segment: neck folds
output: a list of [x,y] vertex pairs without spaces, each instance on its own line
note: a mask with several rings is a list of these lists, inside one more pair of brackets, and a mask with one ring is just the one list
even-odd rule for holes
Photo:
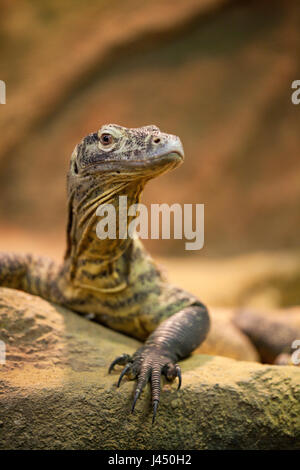
[[128,183],[124,181],[100,189],[95,185],[81,195],[75,194],[70,200],[71,205],[69,227],[69,249],[67,253],[70,263],[70,279],[74,286],[102,294],[120,292],[127,288],[128,282],[132,239],[128,237],[127,228],[133,217],[127,217],[127,207],[139,202],[140,196],[144,185],[140,183]]

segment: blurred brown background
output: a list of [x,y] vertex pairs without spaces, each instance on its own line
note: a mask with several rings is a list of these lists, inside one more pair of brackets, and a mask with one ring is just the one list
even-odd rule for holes
[[199,252],[186,252],[182,241],[148,241],[147,246],[168,268],[170,278],[196,293],[210,303],[226,305],[247,304],[275,306],[300,303],[299,233],[300,229],[300,107],[291,103],[291,83],[300,77],[300,1],[158,0],[32,0],[0,1],[0,78],[7,84],[7,105],[0,105],[0,241],[2,250],[35,251],[59,257],[63,251],[66,216],[65,178],[70,155],[77,142],[85,135],[110,122],[132,127],[156,123],[164,131],[179,134],[185,147],[186,161],[180,169],[150,183],[145,191],[144,202],[205,203],[205,248]]

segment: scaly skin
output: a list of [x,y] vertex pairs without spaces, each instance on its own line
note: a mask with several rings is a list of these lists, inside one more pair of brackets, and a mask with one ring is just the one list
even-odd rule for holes
[[132,129],[110,124],[103,126],[98,132],[86,136],[73,152],[68,177],[68,200],[67,249],[63,263],[59,266],[49,259],[28,255],[24,256],[0,254],[0,285],[23,290],[64,306],[81,314],[93,313],[97,321],[146,342],[132,357],[125,354],[111,363],[110,372],[117,363],[125,366],[121,374],[118,385],[125,374],[130,378],[138,380],[132,410],[145,384],[151,379],[153,412],[154,421],[160,396],[160,381],[162,373],[169,380],[174,380],[177,376],[181,384],[181,375],[177,361],[189,355],[206,337],[209,327],[209,319],[206,307],[194,296],[167,283],[139,240],[131,239],[100,240],[96,233],[96,226],[99,221],[95,211],[100,204],[108,203],[113,204],[118,215],[120,194],[128,197],[128,206],[139,201],[142,190],[149,180],[179,165],[183,159],[183,148],[178,137],[162,133],[155,125]]

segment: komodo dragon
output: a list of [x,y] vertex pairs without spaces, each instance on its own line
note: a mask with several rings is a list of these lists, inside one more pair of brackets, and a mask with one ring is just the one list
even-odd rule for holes
[[[150,180],[181,164],[184,157],[183,148],[179,137],[161,132],[157,126],[147,126],[139,128],[128,128],[110,124],[101,127],[99,131],[88,135],[75,148],[72,154],[68,178],[68,203],[67,246],[63,263],[59,265],[47,258],[30,255],[0,254],[0,285],[25,291],[66,307],[81,314],[93,313],[97,321],[118,331],[123,332],[145,342],[132,356],[125,354],[115,359],[109,368],[109,372],[118,364],[124,366],[118,381],[118,387],[124,375],[131,379],[138,379],[131,411],[147,382],[151,380],[153,415],[154,422],[160,397],[161,374],[171,381],[178,377],[178,389],[181,384],[181,372],[177,361],[187,356],[204,341],[209,329],[209,318],[207,308],[194,296],[167,283],[139,239],[121,238],[100,240],[96,233],[96,226],[99,221],[96,210],[100,204],[113,204],[118,215],[120,194],[128,197],[128,206],[138,202],[145,185]],[[128,216],[128,223],[133,219]]]

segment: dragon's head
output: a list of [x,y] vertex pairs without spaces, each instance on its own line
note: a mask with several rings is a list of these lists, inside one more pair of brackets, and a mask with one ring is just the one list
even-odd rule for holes
[[176,136],[161,132],[159,128],[153,125],[136,128],[128,128],[113,124],[102,125],[99,131],[88,135],[76,146],[71,159],[70,176],[80,179],[86,177],[109,174],[115,180],[123,180],[124,176],[129,180],[133,180],[143,178],[149,179],[157,175],[177,166],[183,161],[184,155],[183,148],[180,139]]

